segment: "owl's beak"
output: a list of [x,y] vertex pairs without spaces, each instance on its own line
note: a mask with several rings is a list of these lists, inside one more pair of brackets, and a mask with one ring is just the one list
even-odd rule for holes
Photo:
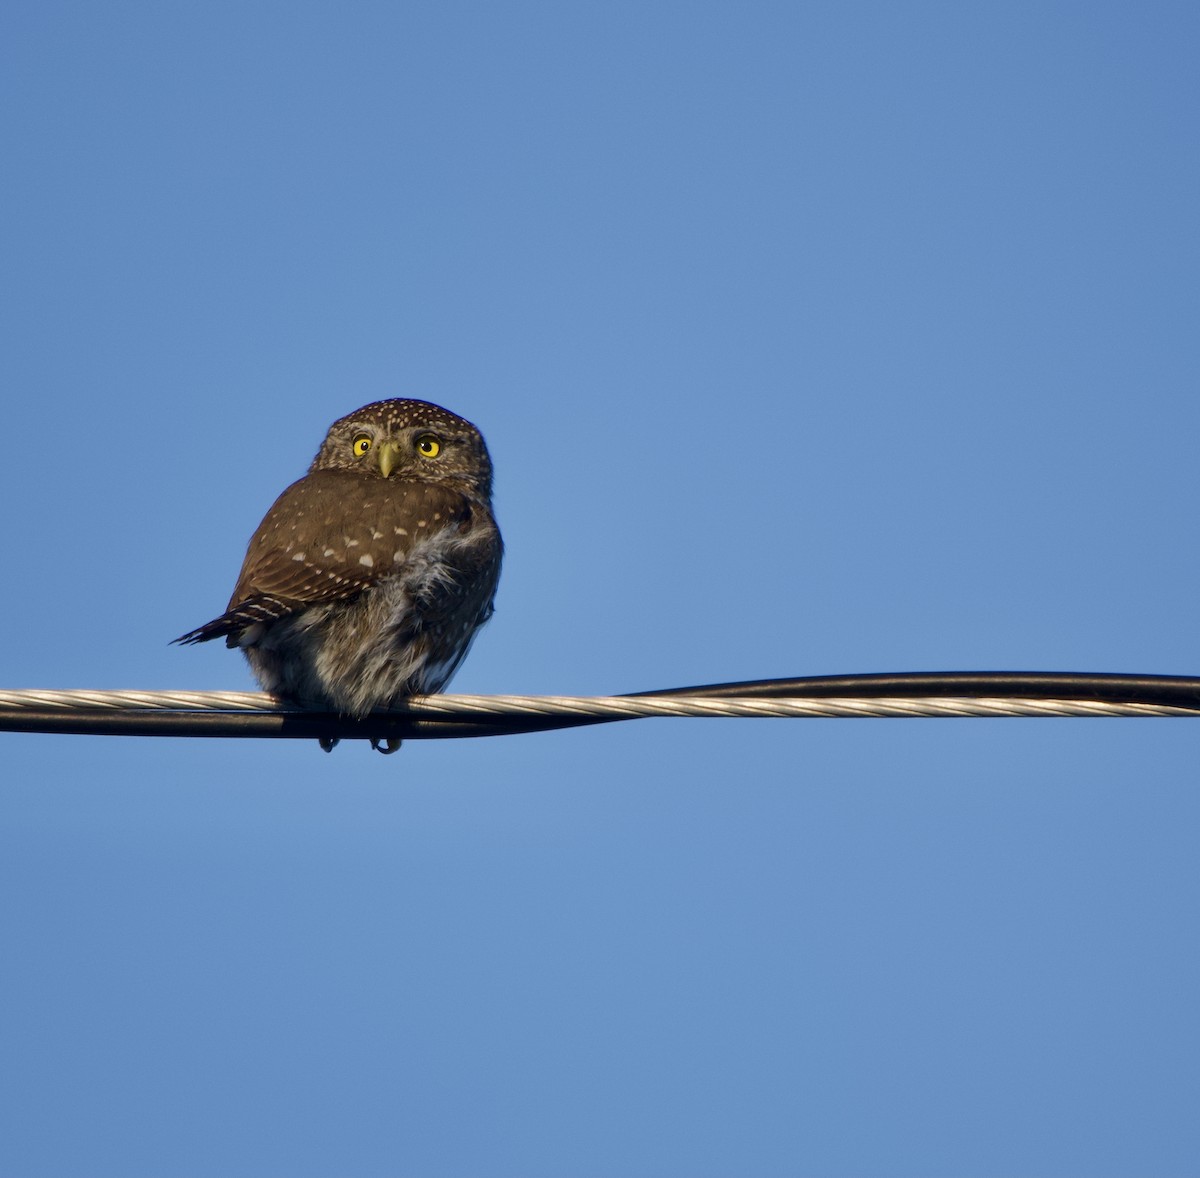
[[379,467],[383,477],[387,478],[400,462],[401,452],[400,448],[395,442],[385,441],[378,446],[377,450]]

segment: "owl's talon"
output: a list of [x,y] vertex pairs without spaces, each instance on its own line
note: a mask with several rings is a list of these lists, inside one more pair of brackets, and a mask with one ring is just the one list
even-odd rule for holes
[[339,738],[333,737],[318,737],[320,748],[327,753],[331,752],[335,746],[339,743]]
[[385,755],[391,755],[400,749],[402,744],[402,739],[390,737],[388,738],[372,738],[370,743],[373,749],[378,752]]

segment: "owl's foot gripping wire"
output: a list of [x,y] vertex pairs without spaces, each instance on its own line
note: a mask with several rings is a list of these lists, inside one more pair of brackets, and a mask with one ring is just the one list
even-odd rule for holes
[[[376,737],[370,739],[371,748],[384,755],[390,755],[401,749],[402,739],[393,737]],[[317,739],[322,750],[329,754],[339,742],[339,738],[335,737],[324,736]]]

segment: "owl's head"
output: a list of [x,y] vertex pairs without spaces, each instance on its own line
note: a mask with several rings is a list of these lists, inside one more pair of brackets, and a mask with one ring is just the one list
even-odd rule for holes
[[425,482],[450,480],[456,482],[483,500],[490,499],[493,467],[482,436],[471,423],[432,403],[408,399],[391,399],[370,404],[336,421],[331,427],[309,470],[341,470],[379,479],[395,478]]

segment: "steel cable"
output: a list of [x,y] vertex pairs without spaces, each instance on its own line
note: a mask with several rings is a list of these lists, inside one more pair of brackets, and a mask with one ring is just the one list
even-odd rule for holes
[[1200,716],[1200,679],[1174,676],[1035,672],[952,672],[855,675],[727,683],[616,696],[441,695],[414,697],[399,708],[356,719],[302,709],[262,692],[0,690],[0,731],[225,737],[358,738],[381,740],[506,735],[652,717],[815,718],[1086,717]]

